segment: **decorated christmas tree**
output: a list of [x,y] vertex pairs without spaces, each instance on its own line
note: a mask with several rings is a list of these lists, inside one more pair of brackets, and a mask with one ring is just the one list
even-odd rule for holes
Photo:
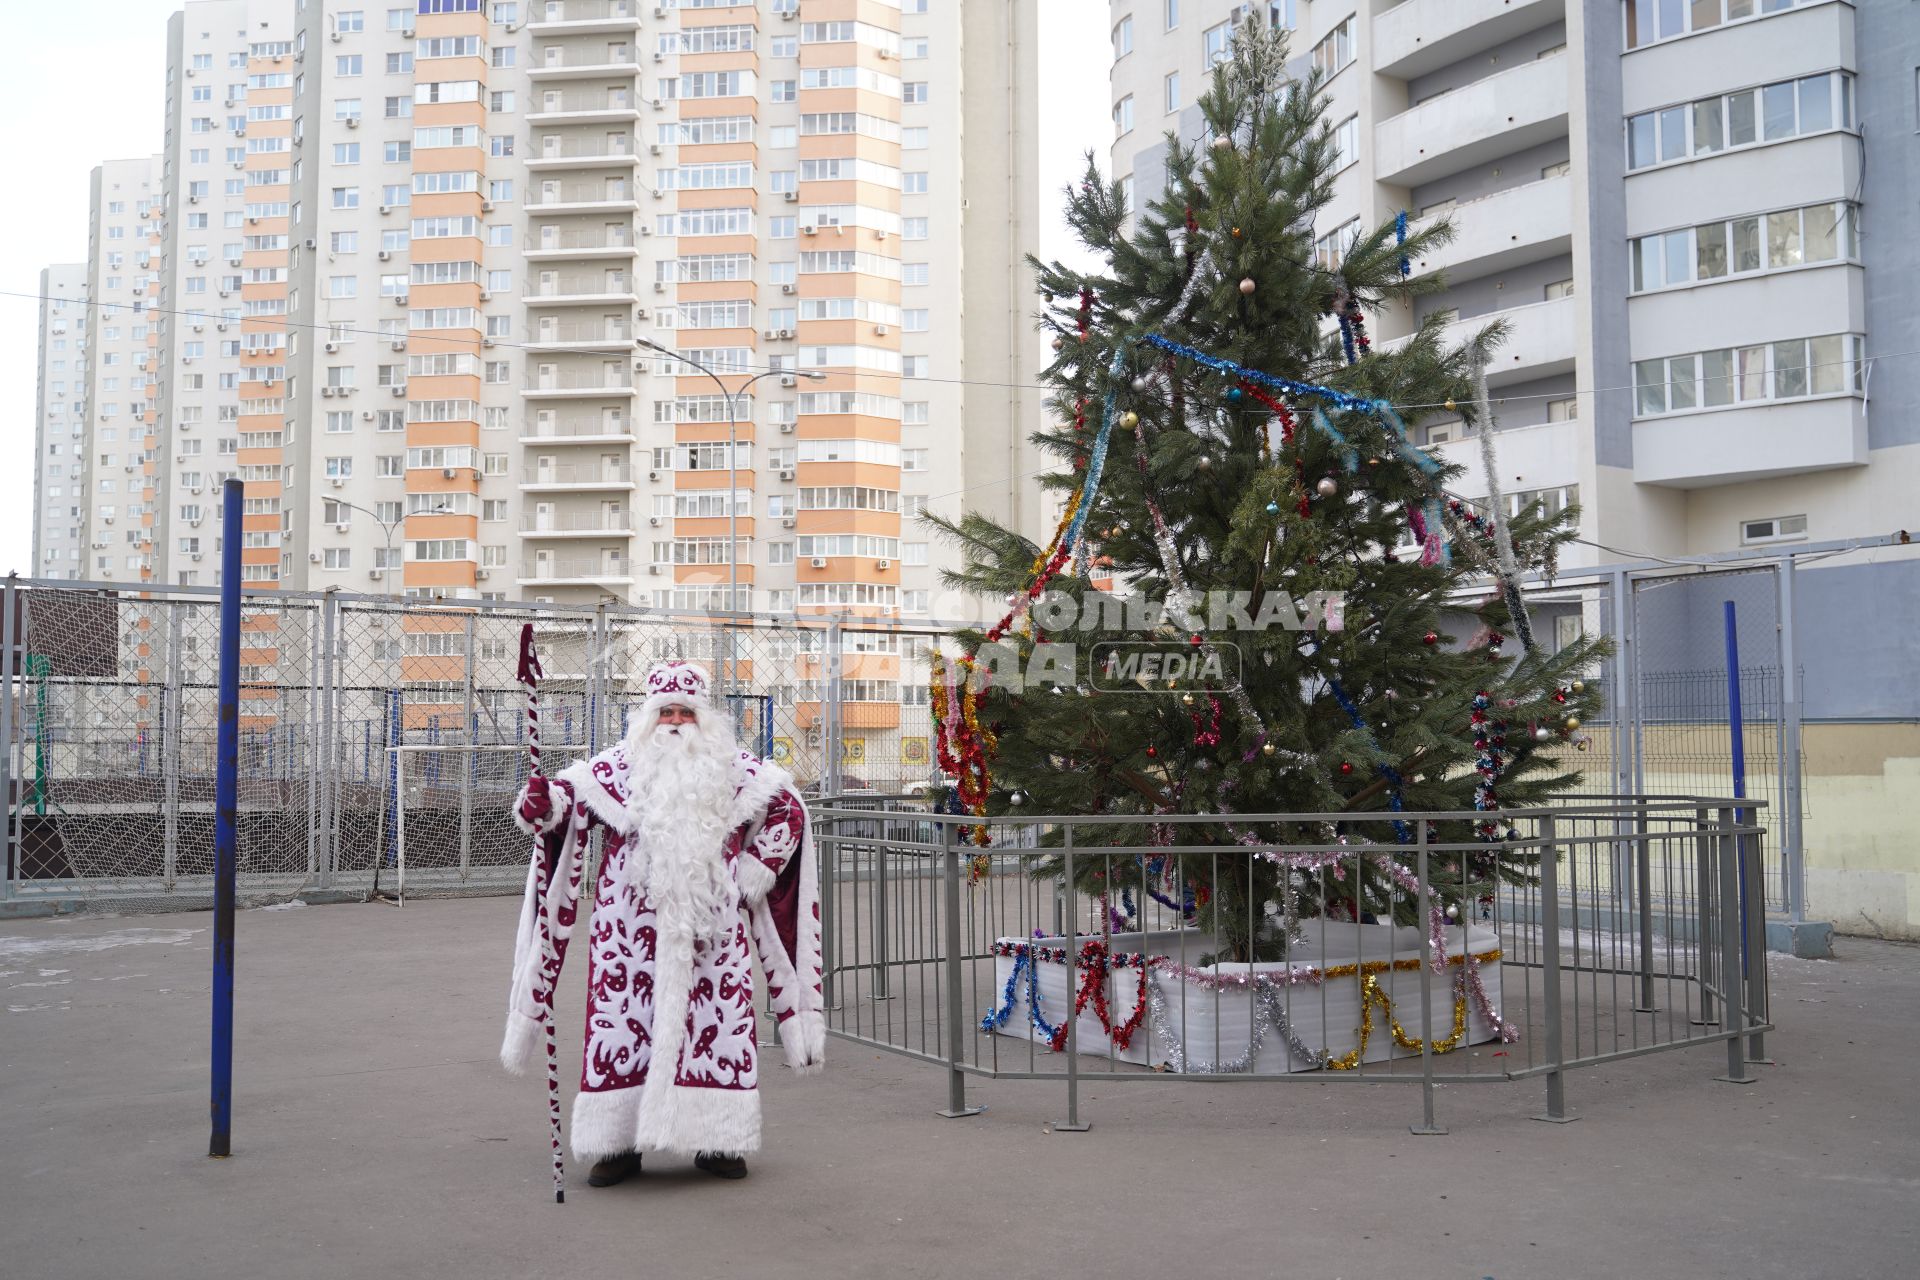
[[[1079,858],[1080,887],[1094,894],[1150,882],[1220,941],[1222,957],[1271,959],[1285,951],[1286,931],[1264,923],[1270,904],[1343,918],[1413,919],[1413,830],[1396,812],[1479,811],[1473,820],[1433,824],[1429,842],[1471,844],[1485,852],[1431,855],[1433,902],[1457,908],[1536,868],[1513,849],[1498,809],[1536,803],[1569,787],[1568,753],[1598,695],[1579,679],[1604,651],[1585,638],[1551,652],[1530,631],[1517,584],[1528,572],[1550,573],[1577,513],[1504,512],[1490,464],[1487,499],[1456,497],[1460,469],[1413,443],[1421,419],[1452,411],[1485,436],[1491,424],[1481,369],[1502,335],[1497,325],[1450,350],[1434,318],[1388,350],[1369,341],[1368,315],[1407,312],[1411,298],[1444,287],[1407,266],[1452,235],[1445,221],[1409,233],[1404,214],[1359,232],[1332,257],[1316,258],[1315,218],[1330,200],[1336,151],[1317,78],[1287,77],[1285,35],[1250,23],[1241,29],[1202,102],[1209,137],[1194,144],[1169,135],[1164,195],[1138,211],[1094,167],[1068,197],[1068,223],[1107,266],[1095,275],[1035,262],[1056,354],[1046,372],[1057,426],[1034,437],[1061,465],[1049,481],[1065,498],[1059,526],[1044,547],[974,514],[942,527],[967,553],[954,586],[1007,600],[1007,614],[935,663],[932,694],[951,807],[974,814],[1218,815],[1219,821],[1179,827],[1179,844],[1323,846],[1351,868],[1361,847],[1381,874],[1302,875],[1300,861],[1255,857]],[[1075,844],[1143,843],[1141,828],[1084,826]],[[1355,822],[1241,820],[1252,814],[1354,814]]]

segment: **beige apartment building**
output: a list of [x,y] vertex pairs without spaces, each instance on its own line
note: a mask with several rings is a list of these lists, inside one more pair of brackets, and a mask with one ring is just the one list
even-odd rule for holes
[[[917,517],[975,508],[1034,529],[1042,515],[1027,438],[1040,414],[1030,278],[1022,257],[1037,241],[1035,6],[903,0],[191,0],[168,21],[164,149],[156,161],[105,165],[97,176],[88,297],[141,311],[138,325],[93,318],[86,448],[104,485],[90,488],[86,564],[117,584],[217,582],[219,482],[234,474],[246,482],[243,569],[248,585],[442,599],[524,599],[918,620],[933,616],[949,555]],[[897,727],[901,691],[920,682],[892,652],[845,673],[874,698],[873,728]],[[408,636],[402,678],[429,682],[440,643]],[[283,641],[265,634],[252,656],[271,667]]]

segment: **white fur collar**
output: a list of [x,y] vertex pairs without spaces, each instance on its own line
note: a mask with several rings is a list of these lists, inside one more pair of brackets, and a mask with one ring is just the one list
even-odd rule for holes
[[[631,792],[628,782],[631,767],[624,742],[590,759],[578,761],[558,774],[558,779],[571,785],[579,799],[598,817],[620,835],[632,836],[638,823],[626,805]],[[775,793],[795,786],[791,775],[781,766],[741,750],[733,762],[735,796],[728,816],[727,831],[759,820]]]

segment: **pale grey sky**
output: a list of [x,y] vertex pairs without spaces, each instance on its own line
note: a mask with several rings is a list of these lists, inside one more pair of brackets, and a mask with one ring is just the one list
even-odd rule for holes
[[[26,4],[8,3],[10,43],[19,55],[0,85],[0,119],[7,121],[10,171],[31,179],[0,204],[0,420],[6,466],[0,466],[0,569],[31,573],[32,483],[35,413],[39,270],[46,264],[83,261],[86,254],[88,175],[101,160],[151,154],[160,147],[166,20],[179,6],[174,0],[90,0],[86,5]],[[1040,0],[1042,255],[1069,257],[1074,249],[1060,215],[1059,189],[1078,177],[1083,151],[1097,148],[1104,162],[1111,131],[1107,84],[1109,45],[1086,34],[1107,30],[1107,0]]]

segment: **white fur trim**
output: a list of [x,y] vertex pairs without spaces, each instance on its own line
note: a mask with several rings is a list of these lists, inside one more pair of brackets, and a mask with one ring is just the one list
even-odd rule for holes
[[701,1151],[747,1154],[758,1151],[761,1144],[761,1104],[758,1090],[678,1086],[656,1090],[653,1086],[656,1077],[651,1065],[647,1084],[643,1086],[635,1144],[640,1149],[691,1155]]
[[742,750],[733,764],[737,793],[730,815],[729,830],[751,823],[757,827],[774,795],[782,789],[794,789],[792,777],[785,769],[771,761],[760,761]]
[[639,1086],[605,1091],[581,1091],[576,1096],[569,1127],[571,1148],[576,1159],[583,1162],[593,1161],[634,1151],[636,1124],[640,1106],[641,1089]]
[[817,1074],[823,1069],[826,1028],[823,1014],[810,1009],[803,1009],[779,1025],[779,1039],[788,1066],[798,1074]]
[[523,1076],[531,1065],[535,1054],[536,1043],[542,1032],[543,1023],[515,1010],[509,1010],[501,1052],[501,1061],[504,1068],[512,1074]]
[[[612,796],[595,776],[592,769],[593,759],[582,759],[569,766],[558,775],[558,780],[568,783],[578,800],[586,805],[595,817],[622,836],[631,836],[636,823],[623,801]],[[626,760],[623,750],[615,747],[612,762],[616,777],[624,787]]]
[[735,861],[735,872],[742,903],[750,907],[757,905],[765,900],[777,880],[777,874],[752,853],[750,845],[742,849]]

